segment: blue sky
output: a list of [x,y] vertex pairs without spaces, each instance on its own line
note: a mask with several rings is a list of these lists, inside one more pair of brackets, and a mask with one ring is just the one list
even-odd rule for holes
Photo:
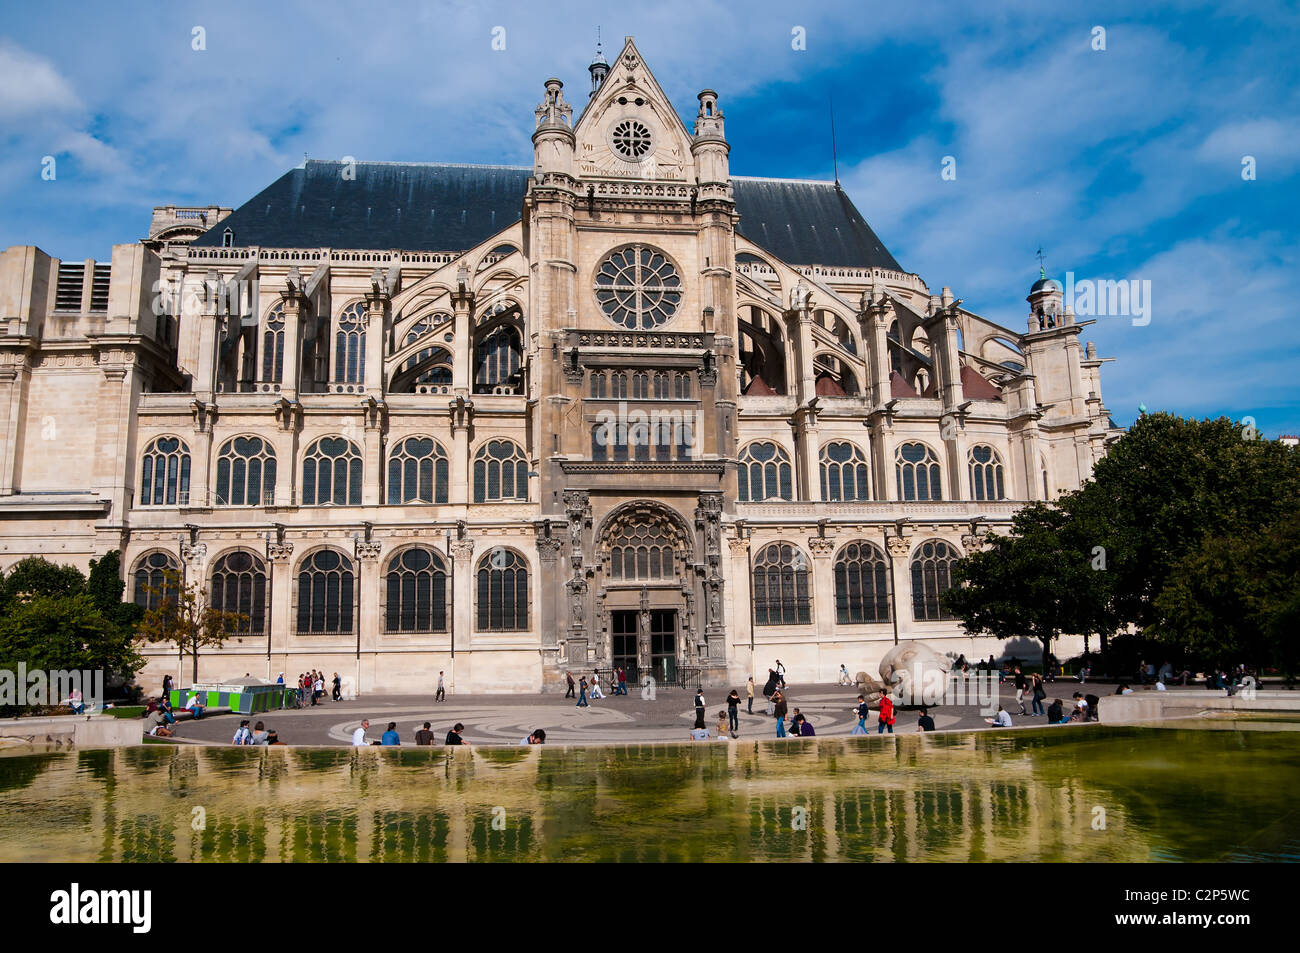
[[[8,5],[0,45],[0,245],[36,244],[57,257],[107,259],[112,243],[142,238],[156,203],[239,205],[308,153],[312,157],[528,164],[533,113],[548,75],[562,78],[573,101],[584,101],[597,24],[611,57],[630,33],[684,118],[694,117],[695,93],[706,86],[719,92],[736,174],[832,178],[827,100],[834,97],[841,183],[896,258],[936,289],[947,284],[974,311],[1020,331],[1040,243],[1054,277],[1151,280],[1151,323],[1105,316],[1084,333],[1107,358],[1102,392],[1117,421],[1126,426],[1143,405],[1191,416],[1253,417],[1266,436],[1300,432],[1300,325],[1286,283],[1300,277],[1300,66],[1300,13],[1294,5],[1174,3],[1135,10],[1132,3],[913,3],[882,10],[859,2],[800,5],[753,0],[740,7],[704,0],[642,4],[316,3]],[[40,178],[45,155],[58,160],[55,181]],[[1242,180],[1242,157],[1254,156],[1257,177]],[[493,27],[505,27],[506,50],[492,50]],[[944,156],[956,159],[956,179],[940,178]],[[194,27],[205,30],[206,50],[192,49]],[[1097,26],[1105,28],[1105,51],[1091,49]],[[807,49],[792,49],[794,28],[803,27]]]

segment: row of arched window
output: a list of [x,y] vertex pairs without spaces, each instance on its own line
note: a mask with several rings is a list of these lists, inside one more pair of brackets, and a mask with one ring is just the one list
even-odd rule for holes
[[[449,631],[448,570],[444,555],[433,549],[412,546],[393,555],[386,565],[382,590],[384,631],[390,633],[440,633]],[[301,635],[354,633],[359,582],[352,558],[335,549],[319,549],[302,559],[297,575],[296,632]],[[522,558],[511,550],[497,549],[481,557],[476,568],[476,626],[479,631],[520,631],[528,629],[528,569]],[[237,634],[265,635],[269,624],[268,575],[264,560],[250,551],[236,550],[219,557],[212,569],[208,600],[211,607],[247,617]],[[134,574],[134,601],[149,610],[165,598],[167,572],[179,573],[179,563],[168,553],[156,551],[141,557]]]
[[[214,500],[216,506],[254,506],[274,504],[277,473],[276,453],[268,442],[257,436],[239,436],[224,442],[217,454]],[[341,436],[325,436],[313,442],[303,454],[301,505],[361,505],[363,478],[363,454],[357,444]],[[388,504],[448,502],[450,477],[448,453],[431,437],[417,436],[400,440],[389,453],[386,486]],[[165,436],[150,442],[142,457],[140,506],[172,506],[189,504],[191,459],[189,447],[177,437]],[[491,439],[478,449],[473,462],[474,502],[523,501],[528,497],[528,465],[522,449],[510,439]]]
[[[786,449],[770,441],[757,441],[746,446],[740,455],[738,463],[738,501],[794,500],[793,466]],[[860,448],[850,442],[830,442],[820,452],[822,501],[863,501],[872,499],[867,458]],[[941,468],[933,449],[920,442],[905,442],[895,452],[895,471],[898,501],[937,501],[943,499]],[[968,462],[972,499],[979,501],[1006,500],[1003,462],[996,450],[986,444],[970,448]]]
[[602,398],[640,400],[689,399],[693,396],[690,375],[682,372],[671,373],[664,371],[650,373],[643,371],[632,372],[614,371],[607,376],[603,370],[590,374],[590,398]]
[[[789,543],[769,543],[753,558],[752,597],[755,625],[807,625],[812,621],[812,583],[810,562],[800,549]],[[833,563],[836,624],[886,623],[891,621],[889,564],[883,552],[871,542],[858,540],[841,547]],[[959,556],[953,547],[940,539],[923,542],[913,553],[910,563],[912,587],[912,618],[917,621],[942,621],[954,618],[942,604],[942,596],[952,585],[952,568]]]

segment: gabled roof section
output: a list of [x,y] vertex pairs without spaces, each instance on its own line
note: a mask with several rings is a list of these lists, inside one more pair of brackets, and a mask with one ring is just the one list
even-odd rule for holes
[[876,267],[900,272],[905,271],[871,229],[838,183],[786,179],[734,177],[732,181],[734,199],[741,217],[737,227],[738,232],[789,264],[863,268]]
[[531,167],[408,163],[357,162],[352,170],[339,161],[310,160],[302,167],[290,170],[192,243],[200,247],[221,246],[225,229],[231,229],[235,246],[306,248],[389,249],[459,252],[474,246],[519,220]]

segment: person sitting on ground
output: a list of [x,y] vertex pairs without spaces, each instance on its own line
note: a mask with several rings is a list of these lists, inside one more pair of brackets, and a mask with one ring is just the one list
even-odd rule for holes
[[1075,706],[1069,718],[1070,723],[1087,721],[1088,711],[1088,704],[1080,692],[1072,693]]
[[368,746],[369,742],[366,738],[366,731],[369,727],[370,723],[368,719],[364,719],[353,733],[352,738],[352,746]]
[[461,723],[457,722],[448,732],[443,745],[450,746],[468,746],[467,742],[463,741],[462,734],[465,726]]
[[918,730],[922,732],[930,732],[935,730],[935,724],[933,718],[928,714],[928,710],[924,705],[919,709]]
[[381,744],[385,746],[401,746],[400,738],[396,728],[396,722],[388,722],[387,729],[381,736]]
[[166,727],[166,720],[163,714],[160,710],[155,710],[154,712],[146,713],[144,717],[145,721],[145,733],[152,736],[168,736],[172,733]]
[[1054,700],[1047,710],[1047,720],[1049,725],[1057,725],[1066,723],[1070,720],[1063,712],[1063,701],[1059,698]]
[[1127,683],[1120,683],[1114,694],[1118,696],[1129,695],[1133,694],[1133,691]]
[[279,739],[278,733],[274,730],[270,730],[268,733],[267,742],[266,742],[268,746],[280,745],[284,745],[285,743]]
[[1006,728],[1013,727],[1010,715],[999,705],[996,715],[992,718],[986,718],[985,720],[991,727]]
[[262,720],[255,723],[249,744],[254,745],[267,745],[269,735]]
[[432,746],[434,739],[434,734],[430,729],[432,724],[427,721],[423,724],[423,728],[415,733],[415,739],[417,746]]
[[706,727],[693,727],[690,731],[690,737],[692,741],[698,741],[709,740],[711,737]]
[[1153,688],[1157,691],[1167,691],[1167,687],[1164,681],[1158,678]]
[[252,744],[252,733],[249,727],[250,721],[246,719],[241,721],[238,728],[233,736],[232,743],[237,746],[244,746]]
[[811,723],[801,713],[798,717],[799,721],[798,730],[798,734],[803,737],[808,737],[815,736],[815,732]]
[[83,699],[83,695],[79,688],[73,688],[69,694],[68,703],[71,710],[74,715],[80,715],[84,713],[85,707]]
[[545,743],[546,734],[544,729],[536,729],[518,743],[522,746],[525,745],[540,745]]
[[725,710],[718,712],[718,723],[716,731],[718,737],[725,740],[729,735],[729,729],[727,715]]

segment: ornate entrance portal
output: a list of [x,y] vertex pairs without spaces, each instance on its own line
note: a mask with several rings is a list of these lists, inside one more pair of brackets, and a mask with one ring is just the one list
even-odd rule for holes
[[645,611],[639,610],[616,610],[611,613],[611,645],[613,666],[626,668],[629,680],[638,681],[648,673],[658,682],[667,683],[676,679],[678,670],[678,650],[677,611],[672,609],[654,609]]

